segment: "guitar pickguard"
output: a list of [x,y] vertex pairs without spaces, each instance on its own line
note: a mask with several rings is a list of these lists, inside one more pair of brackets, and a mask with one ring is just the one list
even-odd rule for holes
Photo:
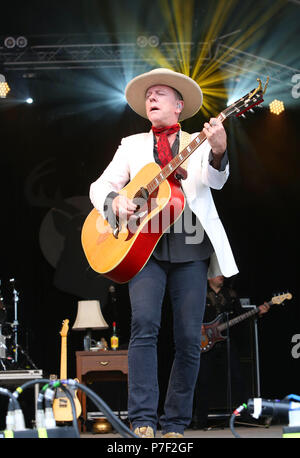
[[[137,212],[138,218],[131,218],[127,221],[119,222],[118,234],[114,234],[108,222],[94,209],[86,219],[82,231],[82,244],[90,266],[97,272],[118,283],[125,283],[135,276],[145,265],[162,235],[180,217],[185,205],[185,197],[179,185],[174,184],[173,180],[165,180],[148,196],[146,201],[142,200]],[[158,164],[153,162],[146,165],[119,193],[126,196],[130,199],[135,199],[138,194],[138,198],[144,198],[143,193],[137,194],[149,180],[154,179],[161,170]]]
[[218,328],[218,326],[222,323],[223,319],[223,314],[219,314],[214,320],[209,323],[207,323],[203,324],[203,329],[201,337],[201,352],[203,353],[210,350],[216,343],[221,341],[226,340],[226,335],[225,337],[223,336]]
[[143,224],[147,218],[147,221],[142,229],[142,232],[146,232],[151,230],[150,226],[151,222],[150,223],[147,216],[151,217],[151,213],[157,209],[158,205],[157,198],[158,190],[155,190],[148,198],[147,200],[143,198],[139,198],[138,205],[139,203],[139,208],[137,212],[130,218],[127,224],[128,233],[127,237],[124,241],[129,241]]

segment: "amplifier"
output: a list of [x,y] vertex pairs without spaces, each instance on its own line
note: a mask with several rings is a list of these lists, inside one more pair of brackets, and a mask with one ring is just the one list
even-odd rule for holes
[[26,382],[26,381],[38,379],[43,378],[43,371],[41,370],[37,369],[35,370],[14,370],[0,371],[0,384],[8,386],[9,385],[15,385],[16,383],[21,384]]
[[[31,380],[37,380],[43,378],[43,371],[38,369],[34,370],[14,370],[0,371],[0,386],[4,386],[10,389],[10,387],[14,388],[22,385],[27,382]],[[36,410],[39,391],[39,383],[37,383],[33,386],[34,396],[34,404]]]

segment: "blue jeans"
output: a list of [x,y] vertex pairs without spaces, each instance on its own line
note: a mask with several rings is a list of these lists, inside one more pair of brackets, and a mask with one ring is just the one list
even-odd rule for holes
[[145,266],[129,283],[129,289],[132,311],[131,334],[128,355],[129,372],[128,377],[128,413],[129,419],[134,429],[139,426],[150,426],[156,431],[158,419],[157,413],[159,394],[157,371],[157,340],[160,327],[162,304],[166,287],[168,287],[173,313],[173,329],[175,354],[164,406],[164,412],[159,421],[162,429],[162,433],[171,432],[183,433],[184,429],[190,424],[192,414],[194,389],[199,370],[200,358],[201,328],[206,299],[207,275],[207,261],[197,261],[182,263],[159,262],[152,257]]

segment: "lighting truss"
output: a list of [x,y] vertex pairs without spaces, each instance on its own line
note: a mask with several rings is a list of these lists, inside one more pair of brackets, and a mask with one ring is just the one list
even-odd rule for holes
[[72,42],[72,37],[66,36],[56,36],[55,40],[49,36],[40,36],[40,41],[24,48],[16,47],[12,49],[0,45],[0,65],[4,72],[22,72],[22,77],[29,77],[41,71],[77,69],[108,68],[124,68],[128,66],[133,69],[148,66],[152,68],[157,65],[157,56],[155,52],[155,47],[169,64],[171,68],[176,68],[181,60],[182,56],[190,55],[190,63],[191,69],[195,61],[199,59],[197,52],[201,50],[201,61],[203,65],[209,64],[214,61],[218,63],[218,67],[234,76],[242,74],[265,77],[269,76],[271,81],[275,81],[284,85],[293,86],[292,78],[293,74],[300,74],[300,70],[226,45],[222,43],[223,36],[208,42],[160,42],[158,37],[154,35],[147,37],[142,36],[138,37],[129,36],[126,40],[119,39],[114,42],[107,41],[107,37],[101,37],[91,43],[87,43],[84,36]]
[[293,74],[300,74],[300,70],[286,65],[281,64],[272,60],[263,58],[254,54],[242,51],[236,48],[227,46],[220,43],[217,46],[214,59],[219,62],[221,68],[234,74],[253,74],[257,76],[258,72],[261,77],[265,77],[269,76],[269,79],[285,85],[293,86],[294,83],[291,81]]
[[164,42],[158,43],[154,40],[155,36],[153,36],[146,46],[139,46],[140,40],[126,42],[110,43],[95,43],[87,44],[83,43],[75,44],[66,43],[62,44],[39,44],[27,47],[26,49],[15,49],[11,50],[4,47],[0,47],[0,63],[5,71],[28,71],[66,69],[79,69],[105,67],[123,67],[130,64],[132,66],[139,66],[147,64],[153,65],[157,64],[153,48],[159,46],[159,52],[164,55],[167,61],[173,66],[180,60],[179,49],[181,54],[185,55],[197,46],[201,46],[206,48],[204,61],[212,59],[210,43],[200,43],[188,42],[184,43],[170,42]]

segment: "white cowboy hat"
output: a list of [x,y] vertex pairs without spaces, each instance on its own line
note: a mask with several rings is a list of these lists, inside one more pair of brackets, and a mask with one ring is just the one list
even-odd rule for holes
[[191,78],[185,75],[166,68],[158,68],[137,76],[128,83],[125,89],[125,96],[129,105],[136,113],[145,118],[147,118],[145,103],[145,97],[147,89],[155,85],[165,85],[174,88],[183,96],[184,106],[179,118],[181,121],[191,117],[197,113],[202,105],[203,97],[202,91],[199,85]]

